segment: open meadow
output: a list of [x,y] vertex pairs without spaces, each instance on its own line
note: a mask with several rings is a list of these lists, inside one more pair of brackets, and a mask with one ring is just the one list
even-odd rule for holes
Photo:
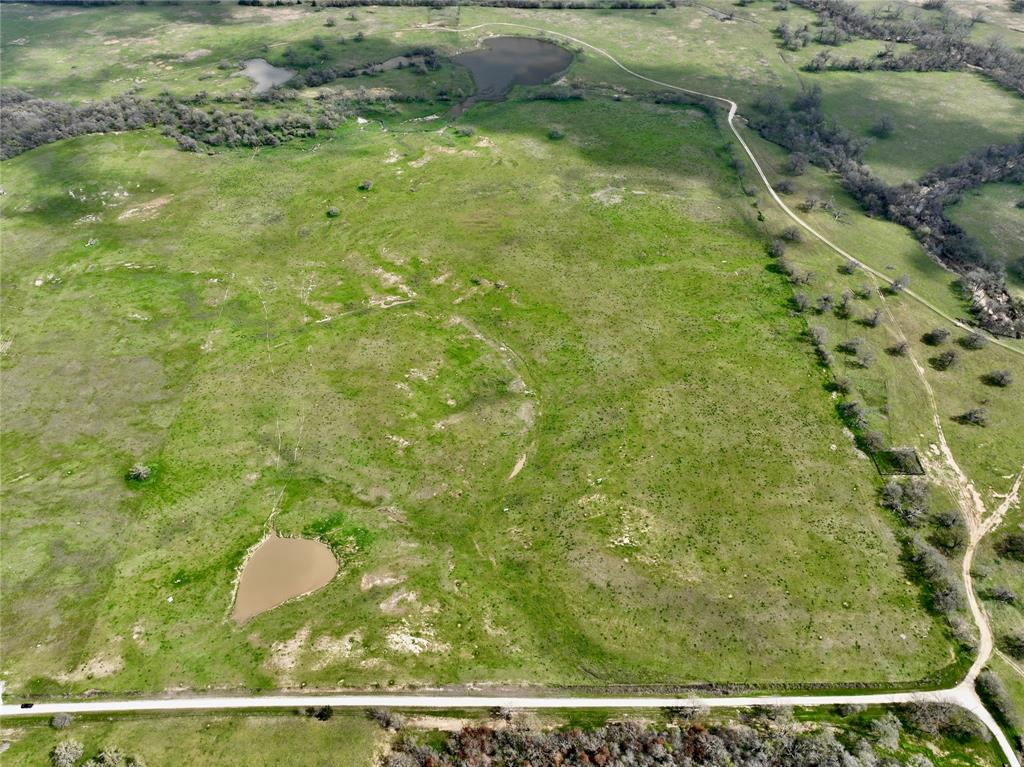
[[[1024,343],[973,343],[948,317],[970,318],[962,291],[906,227],[865,214],[834,174],[815,167],[790,175],[787,152],[748,127],[769,90],[786,101],[817,84],[824,113],[864,139],[884,112],[896,127],[864,148],[864,163],[891,185],[910,180],[987,145],[1013,142],[1024,124],[1024,100],[975,72],[803,72],[819,45],[783,51],[775,25],[813,22],[809,10],[715,1],[653,11],[483,8],[253,8],[227,4],[88,8],[3,4],[3,86],[75,105],[102,98],[177,99],[210,111],[250,110],[268,124],[310,114],[308,132],[250,147],[220,135],[201,147],[158,127],[88,133],[30,149],[2,162],[3,517],[2,677],[7,698],[202,690],[413,689],[436,685],[595,689],[939,686],[956,682],[969,661],[975,635],[962,602],[942,621],[910,546],[925,537],[957,573],[966,544],[947,448],[989,512],[1007,496],[1024,459]],[[449,58],[496,34],[536,34],[542,28],[598,45],[646,76],[737,100],[740,131],[789,205],[813,198],[806,220],[885,279],[852,268],[822,243],[792,232],[733,138],[721,109],[673,98],[580,44],[557,84],[514,88],[508,99],[450,111],[474,91],[473,78]],[[330,547],[340,568],[326,586],[239,624],[230,614],[240,568],[267,534],[316,539]],[[929,516],[911,530],[878,502],[887,480],[864,446],[869,431],[893,447],[913,448],[934,485]],[[997,257],[1012,258],[1021,184],[1001,183],[964,196],[949,215]],[[256,99],[238,69],[254,57],[304,78]],[[365,752],[375,737],[362,720],[294,736]],[[90,744],[121,728],[125,741],[146,742],[143,721],[88,724]],[[1019,571],[985,544],[978,553],[999,580],[1020,589]],[[1000,632],[1021,626],[1021,603],[986,603]],[[253,747],[235,717],[223,718],[223,748]],[[316,730],[320,722],[277,718],[261,738],[284,726]],[[22,741],[53,747],[39,729]],[[851,424],[848,402],[861,407],[862,424]],[[890,289],[904,275],[915,296]],[[843,44],[866,56],[874,41]],[[824,332],[827,356],[807,339]]]

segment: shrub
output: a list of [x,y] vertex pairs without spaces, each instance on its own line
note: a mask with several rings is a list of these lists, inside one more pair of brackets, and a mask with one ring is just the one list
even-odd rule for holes
[[988,423],[988,417],[987,410],[982,407],[975,407],[956,417],[957,421],[963,424],[985,427]]
[[54,767],[71,767],[80,759],[84,752],[84,748],[82,744],[75,740],[65,740],[55,746],[50,755],[51,763]]
[[857,429],[864,429],[867,425],[867,421],[866,414],[861,404],[854,400],[842,402],[838,407],[840,415],[845,421]]
[[64,729],[71,725],[73,720],[70,714],[64,713],[58,713],[51,718],[50,725],[55,729]]
[[327,209],[326,213],[327,217],[331,218],[335,218],[340,215],[340,211],[336,206],[332,206]]
[[810,162],[805,154],[797,152],[790,155],[790,156],[784,164],[783,168],[786,173],[796,176],[802,175],[806,170]]
[[803,238],[801,230],[796,226],[789,226],[781,232],[781,237],[788,242],[801,242]]
[[901,292],[909,287],[910,281],[909,276],[904,275],[899,277],[898,277],[890,283],[890,291],[895,294]]
[[775,189],[778,193],[788,195],[793,192],[793,186],[791,181],[785,179],[780,181],[775,185]]
[[876,719],[871,722],[871,730],[877,741],[879,746],[887,750],[894,751],[899,748],[899,738],[902,727],[901,723],[897,717],[890,712]]
[[860,350],[864,342],[864,340],[860,337],[854,337],[843,341],[838,346],[839,350],[848,354],[857,354]]
[[964,349],[973,350],[978,350],[983,348],[989,343],[986,337],[980,333],[976,332],[973,332],[960,338],[959,343]]
[[875,361],[875,354],[869,348],[863,348],[856,354],[856,362],[858,366],[865,369],[870,367]]
[[975,687],[980,697],[993,708],[1003,721],[1015,728],[1019,723],[1019,715],[1011,697],[1000,678],[989,669],[984,669],[975,680]]
[[1020,561],[1024,561],[1024,532],[1013,532],[1004,537],[996,546],[996,551],[1001,557]]
[[404,723],[404,717],[397,713],[385,708],[373,708],[368,710],[367,714],[369,718],[376,722],[383,728],[389,730],[400,730]]
[[848,275],[854,274],[858,268],[858,264],[851,259],[846,261],[838,267],[838,270],[841,274]]
[[142,482],[150,478],[152,472],[150,467],[142,463],[136,463],[128,470],[127,475],[129,480],[137,482]]
[[879,308],[875,308],[872,312],[864,317],[861,321],[862,324],[868,327],[873,328],[877,327],[880,323],[881,319],[881,311]]
[[920,462],[917,456],[916,451],[912,448],[894,448],[889,451],[888,456],[895,470],[902,473],[909,474],[920,473],[921,469]]
[[1010,385],[1013,381],[1013,377],[1010,370],[996,370],[989,373],[984,376],[984,382],[990,385],[1004,388]]
[[986,727],[969,712],[953,704],[941,703],[916,703],[905,707],[903,719],[908,725],[922,732],[933,735],[945,735],[962,740],[977,738],[987,741],[990,739],[990,734]]
[[959,360],[959,354],[953,349],[949,349],[944,351],[932,359],[933,367],[941,371],[947,370],[955,366]]
[[995,586],[987,589],[986,596],[990,599],[1007,604],[1012,604],[1017,602],[1018,598],[1015,592],[1008,588],[1001,586]]
[[891,118],[884,114],[872,127],[870,131],[872,135],[878,138],[883,139],[890,137],[894,130],[894,124]]
[[937,327],[925,333],[922,337],[922,341],[927,344],[933,346],[937,346],[945,342],[949,338],[950,332],[946,329],[941,327]]
[[930,489],[927,481],[919,478],[912,478],[908,480],[889,480],[883,487],[881,491],[881,505],[894,513],[905,523],[912,526],[920,525],[928,514]]
[[797,311],[802,313],[811,307],[811,302],[807,295],[803,293],[796,293],[793,297],[793,302]]
[[909,350],[909,344],[905,341],[899,341],[887,350],[890,355],[895,356],[905,356]]
[[935,610],[948,616],[964,606],[965,600],[960,581],[954,576],[947,559],[933,546],[916,535],[907,543],[911,560],[917,567],[928,588],[931,603]]
[[565,134],[560,130],[556,128],[552,128],[548,133],[549,139],[555,140],[559,140],[563,138]]
[[464,137],[472,137],[475,133],[475,128],[468,126],[459,126],[455,132],[457,136]]
[[861,438],[861,443],[866,450],[871,453],[876,453],[885,449],[886,445],[886,441],[884,436],[880,431],[874,430],[867,430]]
[[1014,658],[1024,660],[1024,631],[1015,631],[1002,637],[1000,641],[1001,645],[1008,654]]
[[785,254],[786,246],[782,240],[778,239],[773,239],[770,243],[767,250],[769,255],[774,258],[780,258]]
[[373,180],[364,180],[359,184],[358,189],[361,191],[368,191],[372,190],[373,186]]

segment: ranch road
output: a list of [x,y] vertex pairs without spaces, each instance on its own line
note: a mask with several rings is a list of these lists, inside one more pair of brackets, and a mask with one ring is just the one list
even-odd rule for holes
[[744,696],[740,697],[550,697],[439,695],[398,694],[386,695],[361,694],[279,695],[236,697],[191,697],[40,703],[27,710],[16,704],[0,705],[0,717],[45,716],[59,713],[82,714],[136,713],[147,712],[251,710],[321,706],[344,708],[390,707],[406,709],[488,709],[499,707],[514,709],[597,709],[621,710],[678,707],[745,708],[760,706],[815,707],[842,704],[880,705],[931,702],[953,704],[970,710],[993,732],[1011,767],[1021,767],[1008,740],[967,682],[949,690],[869,694]]
[[[973,712],[991,731],[1002,749],[1006,765],[1022,767],[1009,741],[974,690],[974,679],[992,653],[991,631],[986,616],[976,600],[970,580],[969,565],[975,548],[982,537],[997,525],[1002,515],[997,512],[983,521],[965,512],[973,534],[963,568],[970,609],[981,634],[979,653],[965,679],[955,687],[943,690],[864,694],[785,695],[709,697],[563,697],[435,695],[401,694],[384,695],[360,694],[279,695],[224,697],[193,697],[76,701],[37,703],[26,709],[17,704],[0,705],[0,717],[42,716],[60,713],[89,714],[219,710],[250,710],[320,706],[343,708],[392,707],[407,709],[475,709],[501,707],[516,709],[604,709],[619,710],[673,707],[743,708],[762,706],[820,707],[841,704],[883,705],[931,702],[953,704]],[[888,282],[888,277],[848,254],[794,213],[774,191],[764,171],[733,122],[739,106],[732,100],[655,80],[631,70],[606,51],[577,38],[551,30],[506,22],[493,22],[460,29],[429,25],[414,28],[419,31],[467,32],[489,26],[512,27],[556,36],[596,52],[630,75],[659,86],[728,105],[728,125],[749,158],[773,201],[787,216],[838,255],[855,262],[875,278]],[[956,326],[967,327],[962,321],[950,316],[914,292],[907,290],[902,292]],[[1024,357],[1024,351],[990,336],[991,342]],[[1014,490],[1019,491],[1021,479],[1018,475]],[[1007,501],[999,511],[1005,511],[1012,501]]]

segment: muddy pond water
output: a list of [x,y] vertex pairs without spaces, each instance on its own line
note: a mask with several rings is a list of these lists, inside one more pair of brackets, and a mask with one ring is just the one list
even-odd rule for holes
[[456,55],[452,60],[470,71],[476,86],[476,93],[453,109],[453,115],[459,115],[474,104],[483,101],[501,101],[514,85],[539,85],[552,79],[566,70],[572,61],[574,55],[564,48],[549,42],[529,37],[493,37],[484,41],[481,48]]
[[296,597],[315,591],[330,582],[338,570],[338,562],[330,548],[319,541],[302,538],[284,538],[272,535],[264,539],[250,555],[243,566],[231,618],[240,623]]
[[272,65],[263,58],[244,60],[244,68],[238,73],[252,79],[254,83],[253,93],[262,93],[291,79],[296,74],[291,70]]

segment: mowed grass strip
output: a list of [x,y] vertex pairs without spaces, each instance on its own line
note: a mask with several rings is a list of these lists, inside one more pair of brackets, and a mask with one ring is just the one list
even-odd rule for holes
[[[475,135],[393,133],[350,125],[328,140],[210,157],[181,154],[154,133],[82,138],[30,152],[5,164],[7,377],[21,393],[18,419],[5,421],[4,669],[11,693],[199,687],[355,686],[504,681],[540,684],[907,682],[934,673],[953,658],[947,639],[903,576],[892,531],[874,502],[878,479],[844,434],[789,304],[789,287],[773,272],[715,123],[699,111],[596,99],[576,103],[514,102],[480,107],[463,119]],[[335,547],[343,570],[327,588],[236,627],[227,620],[235,569],[272,516],[281,533],[317,535]],[[123,473],[138,459],[156,468],[145,484],[126,483]],[[157,198],[168,199],[156,210],[120,217]]]

